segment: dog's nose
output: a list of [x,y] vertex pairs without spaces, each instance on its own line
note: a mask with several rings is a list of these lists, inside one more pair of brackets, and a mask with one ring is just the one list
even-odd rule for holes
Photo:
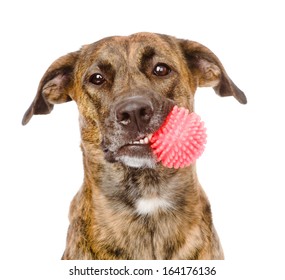
[[152,104],[149,100],[144,97],[138,96],[133,97],[125,98],[116,105],[115,109],[117,122],[126,127],[130,128],[130,129],[136,126],[139,131],[143,131],[144,127],[149,123],[153,115],[153,108]]

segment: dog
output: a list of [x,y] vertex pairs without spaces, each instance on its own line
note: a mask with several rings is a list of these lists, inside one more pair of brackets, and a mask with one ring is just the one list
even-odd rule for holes
[[185,107],[192,113],[194,104],[194,95],[197,87],[212,87],[219,96],[234,96],[242,105],[247,103],[246,96],[230,79],[220,61],[214,53],[200,43],[166,35],[143,32],[127,36],[116,36],[105,38],[92,44],[85,45],[79,50],[61,57],[51,64],[41,79],[36,96],[23,118],[22,124],[26,125],[34,114],[50,114],[54,105],[73,100],[78,106],[84,169],[84,183],[71,202],[69,216],[70,224],[68,229],[66,246],[62,259],[67,260],[109,260],[122,259],[127,260],[164,259],[215,260],[224,259],[223,250],[213,224],[210,204],[197,178],[195,164],[179,169],[167,168],[157,162],[149,144],[151,136],[162,124],[174,105]]

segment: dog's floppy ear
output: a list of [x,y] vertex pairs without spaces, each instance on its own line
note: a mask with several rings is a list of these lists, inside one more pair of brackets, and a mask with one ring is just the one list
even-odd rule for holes
[[32,103],[26,112],[23,118],[22,122],[23,126],[27,124],[33,115],[42,114],[48,114],[52,111],[54,104],[57,104],[69,101],[71,101],[70,92],[73,86],[73,73],[75,65],[79,55],[79,52],[73,52],[61,57],[52,63],[45,73],[40,82],[38,88],[37,93]]
[[217,94],[223,97],[226,96],[233,96],[242,104],[247,104],[247,99],[245,95],[233,82],[229,77],[226,72],[221,62],[214,53],[204,46],[196,42],[192,41],[184,40],[180,40],[180,45],[187,61],[188,66],[190,70],[197,79],[197,84],[201,87],[209,86],[213,88]]

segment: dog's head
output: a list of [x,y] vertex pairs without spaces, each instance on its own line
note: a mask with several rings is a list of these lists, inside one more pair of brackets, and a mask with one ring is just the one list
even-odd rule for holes
[[206,47],[196,42],[177,39],[170,36],[147,33],[139,33],[126,37],[109,37],[92,44],[83,46],[79,51],[68,54],[56,60],[48,69],[40,82],[36,96],[23,118],[23,125],[27,124],[33,115],[50,113],[54,105],[72,100],[76,102],[79,108],[82,139],[84,148],[90,153],[94,150],[99,150],[103,152],[105,160],[109,162],[120,162],[131,167],[143,167],[154,168],[155,160],[149,145],[149,140],[152,134],[159,128],[174,105],[183,106],[193,111],[194,94],[197,87],[210,86],[221,96],[233,96],[242,104],[246,104],[246,98],[243,92],[231,81],[218,58]]

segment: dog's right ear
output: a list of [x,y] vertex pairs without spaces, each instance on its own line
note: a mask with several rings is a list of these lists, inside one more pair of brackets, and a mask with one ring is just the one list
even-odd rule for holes
[[26,112],[23,118],[22,122],[23,126],[27,124],[33,115],[42,114],[48,114],[52,111],[54,104],[57,104],[73,100],[70,96],[73,86],[74,77],[73,77],[75,65],[79,55],[79,51],[77,52],[73,52],[61,57],[52,63],[45,73],[41,80],[39,84],[37,93],[32,103]]

